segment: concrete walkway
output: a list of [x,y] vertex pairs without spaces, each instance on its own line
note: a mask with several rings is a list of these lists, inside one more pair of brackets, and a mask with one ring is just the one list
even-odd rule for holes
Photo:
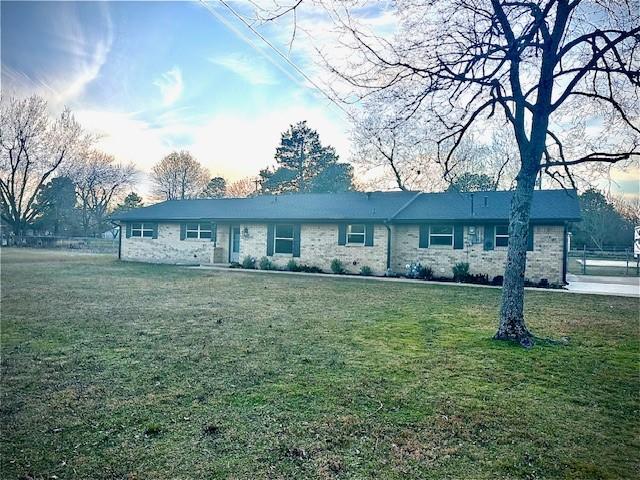
[[[620,277],[610,277],[578,276],[568,274],[571,284],[563,289],[550,289],[531,287],[525,287],[525,290],[552,293],[578,293],[636,297],[640,297],[640,278]],[[221,265],[188,266],[187,268],[240,273],[250,273],[270,275],[290,275],[310,277],[349,279],[357,281],[373,281],[420,284],[425,285],[439,285],[478,288],[488,288],[501,289],[501,286],[482,285],[448,282],[427,281],[414,279],[390,277],[364,276],[354,275],[341,275],[329,273],[310,273],[273,270],[258,270],[234,269]],[[585,288],[586,283],[579,281],[584,278],[589,279],[611,279],[619,284],[611,284],[604,280],[603,283],[591,282]],[[630,281],[635,281],[635,284],[625,284]]]
[[596,276],[567,274],[567,279],[568,283],[567,290],[575,293],[596,294],[607,295],[624,296],[640,298],[640,277]]

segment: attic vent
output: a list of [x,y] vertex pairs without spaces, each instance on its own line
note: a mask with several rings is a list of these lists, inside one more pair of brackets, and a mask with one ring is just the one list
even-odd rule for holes
[[371,197],[371,192],[366,192],[367,199],[369,200]]
[[488,196],[484,196],[484,207],[487,207],[488,205]]

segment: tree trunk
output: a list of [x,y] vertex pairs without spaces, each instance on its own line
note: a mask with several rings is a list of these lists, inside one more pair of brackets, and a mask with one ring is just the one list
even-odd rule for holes
[[531,204],[535,186],[536,174],[531,174],[523,168],[517,178],[517,183],[511,204],[507,261],[504,278],[499,326],[494,338],[502,340],[515,340],[528,345],[532,336],[525,323],[523,311],[524,303],[524,286],[526,262],[527,241]]

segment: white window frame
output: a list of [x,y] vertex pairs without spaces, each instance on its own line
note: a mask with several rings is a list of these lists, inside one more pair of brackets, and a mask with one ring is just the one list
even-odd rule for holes
[[[504,227],[505,225],[497,225],[495,226],[494,235],[494,248],[506,248],[508,247],[509,235],[509,227],[510,226],[506,225],[507,231],[507,234],[498,234],[498,227]],[[506,238],[507,240],[507,245],[498,245],[497,239],[499,238]]]
[[[150,223],[137,222],[131,224],[131,238],[153,238],[154,224]],[[147,236],[144,235],[145,232],[150,232],[151,234]],[[134,228],[135,225],[140,225],[140,228]]]
[[[273,249],[274,255],[293,255],[293,246],[295,233],[294,232],[294,224],[274,224],[274,242]],[[278,252],[277,248],[278,240],[285,240],[291,242],[291,252]],[[278,237],[278,227],[287,227],[287,226],[291,227],[291,237]]]
[[[366,224],[348,224],[346,231],[346,245],[356,245],[361,246],[365,245],[366,239]],[[351,238],[353,236],[362,236],[362,241],[352,241]],[[353,227],[359,227],[362,226],[362,232],[353,232]]]
[[[446,248],[450,247],[453,248],[454,242],[454,226],[451,224],[438,224],[434,225],[429,225],[429,247],[442,248]],[[436,233],[432,233],[432,229],[436,226],[441,227],[448,227],[452,230],[450,234]],[[434,244],[432,240],[435,237],[442,238],[446,237],[450,237],[450,244]]]
[[[185,226],[185,239],[190,240],[203,240],[212,241],[213,231],[211,223],[204,222],[206,223],[187,223]],[[197,229],[188,229],[189,225],[193,225],[197,225]],[[200,235],[204,232],[209,233],[209,237],[203,237]],[[189,237],[189,233],[194,233],[195,232],[197,237]],[[209,228],[206,228],[207,224]]]

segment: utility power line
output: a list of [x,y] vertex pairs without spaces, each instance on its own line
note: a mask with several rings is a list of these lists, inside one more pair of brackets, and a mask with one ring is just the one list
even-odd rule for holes
[[[312,79],[286,55],[283,53],[249,23],[232,7],[224,0],[217,0],[250,30],[254,34],[289,65],[326,98],[346,114],[349,118],[353,119],[352,115],[317,83]],[[253,47],[257,48],[253,43],[238,31],[208,5],[205,0],[200,0],[200,3],[214,16],[228,27],[238,34]],[[291,78],[291,75],[268,57],[270,61]]]

